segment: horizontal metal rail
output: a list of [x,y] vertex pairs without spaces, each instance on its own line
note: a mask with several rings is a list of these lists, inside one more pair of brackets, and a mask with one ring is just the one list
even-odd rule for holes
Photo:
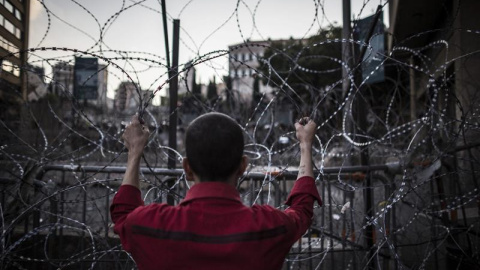
[[[400,169],[400,163],[386,163],[388,164],[383,164],[360,166],[332,167],[324,167],[321,172],[315,169],[314,173],[317,174],[323,173],[324,174],[353,173],[360,172],[383,171],[388,171],[394,173]],[[126,167],[122,166],[97,166],[65,165],[48,165],[43,167],[43,172],[55,170],[60,171],[87,172],[96,173],[94,172],[111,173],[125,173]],[[280,176],[288,178],[295,178],[298,174],[298,170],[284,170],[280,171],[274,171],[262,173],[263,172],[249,172],[244,174],[244,177],[255,179],[261,179],[265,178],[265,175]],[[154,168],[142,167],[139,170],[144,174],[156,174],[170,176],[180,176],[185,172],[181,169]]]

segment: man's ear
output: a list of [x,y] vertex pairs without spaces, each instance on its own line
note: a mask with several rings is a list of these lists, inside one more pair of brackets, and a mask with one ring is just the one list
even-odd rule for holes
[[186,180],[190,181],[194,181],[193,171],[192,171],[188,162],[188,159],[185,157],[184,156],[182,163],[183,168],[185,173],[186,179]]
[[248,166],[248,157],[245,155],[243,155],[241,161],[238,172],[237,173],[237,178],[241,177],[246,170]]

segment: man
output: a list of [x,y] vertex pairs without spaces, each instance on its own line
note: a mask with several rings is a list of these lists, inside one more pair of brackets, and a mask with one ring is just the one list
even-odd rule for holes
[[119,235],[124,249],[130,253],[140,269],[280,269],[293,243],[301,237],[310,226],[313,214],[314,201],[321,201],[313,179],[312,156],[312,146],[316,125],[312,120],[304,119],[305,125],[296,122],[296,135],[300,143],[300,163],[298,177],[286,203],[289,207],[284,212],[267,205],[244,206],[236,189],[237,180],[244,172],[248,164],[247,158],[243,154],[244,143],[242,130],[234,120],[224,114],[216,113],[208,113],[197,118],[188,127],[186,133],[186,156],[183,160],[183,167],[187,179],[196,181],[186,195],[185,199],[176,206],[155,203],[145,206],[139,189],[139,167],[141,155],[148,140],[149,131],[140,124],[137,116],[133,117],[131,123],[126,128],[123,136],[128,152],[127,168],[122,184],[111,205],[111,216],[115,224],[114,231]]

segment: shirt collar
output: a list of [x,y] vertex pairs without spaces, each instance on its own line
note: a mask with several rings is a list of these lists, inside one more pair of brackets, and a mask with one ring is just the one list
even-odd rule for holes
[[242,203],[240,197],[239,193],[236,188],[229,184],[220,182],[202,182],[194,185],[189,189],[184,200],[179,204],[182,205],[186,204],[196,199],[207,198],[217,198],[233,200]]

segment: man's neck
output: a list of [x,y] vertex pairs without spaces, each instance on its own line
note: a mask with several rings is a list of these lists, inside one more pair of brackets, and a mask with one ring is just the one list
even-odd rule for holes
[[227,184],[232,186],[236,188],[237,186],[237,180],[235,178],[231,177],[226,180],[228,181],[199,181],[201,180],[197,177],[194,177],[194,182],[195,184],[209,182],[218,182]]

